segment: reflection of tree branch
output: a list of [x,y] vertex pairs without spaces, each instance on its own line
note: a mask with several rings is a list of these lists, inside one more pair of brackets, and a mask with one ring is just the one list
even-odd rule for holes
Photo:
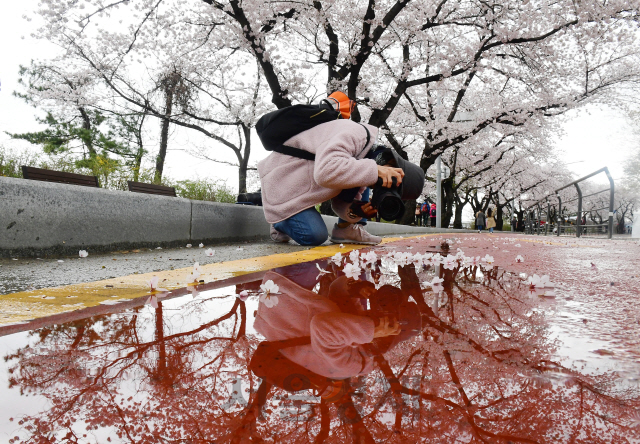
[[[261,411],[267,400],[267,396],[272,386],[266,381],[263,379],[256,393],[252,398],[246,409],[246,413],[242,418],[240,426],[231,432],[226,436],[231,436],[231,443],[235,444],[247,441],[242,439],[252,434],[256,422],[262,415]],[[263,442],[263,440],[256,436],[252,436],[252,442]]]
[[319,444],[324,443],[328,436],[329,436],[331,419],[330,416],[330,411],[328,407],[326,402],[321,398],[319,406],[320,414],[320,430],[314,441],[314,444]]

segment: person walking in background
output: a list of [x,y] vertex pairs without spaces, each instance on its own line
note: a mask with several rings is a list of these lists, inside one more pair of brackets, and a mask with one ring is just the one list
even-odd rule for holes
[[517,231],[517,225],[518,221],[516,217],[517,216],[513,216],[513,218],[511,220],[511,231]]
[[415,225],[417,226],[421,226],[421,204],[417,203],[416,205],[415,212]]
[[431,204],[430,215],[431,227],[436,227],[436,219],[437,213],[436,204],[434,203]]
[[494,216],[494,211],[491,207],[487,209],[486,226],[488,228],[490,233],[494,233],[493,232],[494,227],[496,227],[496,224]]
[[482,231],[485,226],[486,221],[485,214],[482,210],[481,208],[477,213],[476,212],[475,219],[476,227],[479,233]]
[[422,226],[425,227],[429,226],[429,218],[430,208],[429,203],[425,200],[421,207]]

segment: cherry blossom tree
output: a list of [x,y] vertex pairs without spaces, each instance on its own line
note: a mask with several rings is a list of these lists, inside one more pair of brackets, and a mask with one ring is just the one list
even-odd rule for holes
[[[367,119],[372,125],[388,128],[389,133],[415,133],[423,135],[427,146],[419,147],[420,163],[425,169],[446,149],[472,137],[489,127],[519,125],[533,116],[544,114],[553,115],[608,92],[616,85],[636,78],[633,63],[636,53],[627,31],[628,20],[634,20],[635,8],[627,3],[584,2],[579,6],[554,2],[426,2],[418,4],[407,1],[328,4],[318,1],[308,4],[292,3],[260,4],[204,0],[220,13],[215,17],[229,21],[262,68],[272,93],[272,101],[278,108],[298,101],[308,93],[308,86],[296,73],[314,71],[309,64],[323,65],[326,91],[342,87],[353,97],[368,97],[353,119]],[[470,122],[461,116],[471,110],[478,111]],[[630,46],[619,46],[619,38]]]
[[[41,30],[41,36],[56,42],[64,51],[54,62],[68,78],[85,74],[92,79],[94,86],[84,98],[87,105],[94,108],[111,111],[124,107],[158,119],[160,123],[159,148],[156,158],[156,181],[161,180],[171,125],[199,133],[219,147],[223,146],[232,150],[236,157],[241,191],[246,190],[246,176],[251,148],[251,130],[257,118],[267,110],[262,106],[261,73],[257,72],[253,61],[228,39],[226,30],[218,32],[216,23],[204,25],[201,9],[208,7],[202,3],[188,13],[174,14],[184,6],[178,2],[167,1],[151,6],[114,4],[106,6],[88,4],[81,7],[49,2],[40,12],[52,19]],[[112,14],[119,6],[127,10],[119,12],[124,18],[114,27]],[[216,161],[218,157],[199,148],[198,154]],[[50,94],[49,99],[63,103],[64,94]],[[57,19],[67,17],[67,22]]]
[[[632,31],[637,14],[637,2],[588,0],[577,4],[568,0],[505,1],[488,3],[483,1],[409,1],[279,2],[275,3],[205,0],[184,5],[170,0],[132,4],[117,2],[107,5],[91,1],[78,4],[53,0],[44,4],[40,14],[47,20],[39,35],[59,43],[67,52],[64,57],[82,60],[85,68],[102,80],[117,96],[166,121],[161,106],[142,100],[138,91],[140,71],[160,71],[179,64],[184,78],[194,78],[197,72],[235,64],[254,74],[256,64],[264,87],[256,104],[253,94],[246,93],[236,102],[240,108],[252,108],[256,117],[266,110],[269,101],[277,107],[314,100],[333,90],[342,89],[361,103],[353,115],[354,120],[366,121],[382,129],[388,142],[403,155],[418,162],[425,171],[444,152],[464,142],[494,146],[496,133],[505,134],[539,116],[554,116],[587,102],[615,100],[616,87],[637,81],[638,73],[636,33]],[[168,121],[195,130],[232,149],[226,137],[215,138],[220,131],[203,129],[201,123],[182,109]],[[108,30],[107,25],[126,13],[126,32]],[[191,112],[197,116],[227,124],[235,119],[225,120]],[[234,89],[218,82],[218,87],[228,90]],[[209,104],[200,108],[213,112]],[[482,143],[485,136],[494,142]],[[393,140],[406,142],[399,146]]]

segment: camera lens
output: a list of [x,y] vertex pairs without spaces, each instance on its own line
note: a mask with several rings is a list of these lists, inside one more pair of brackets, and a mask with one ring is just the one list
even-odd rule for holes
[[390,221],[399,219],[404,213],[404,205],[401,199],[391,193],[382,196],[378,204],[377,209],[380,216],[384,219]]

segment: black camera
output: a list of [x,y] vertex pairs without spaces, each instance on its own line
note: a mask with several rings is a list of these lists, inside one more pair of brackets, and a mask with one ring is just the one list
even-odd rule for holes
[[[371,201],[372,206],[377,209],[379,216],[383,219],[389,221],[396,220],[402,217],[405,209],[399,187],[398,187],[395,176],[392,180],[392,186],[388,188],[383,187],[383,183],[382,178],[378,178],[373,190]],[[383,166],[397,167],[397,163],[391,150],[386,148],[375,157],[376,164]]]
[[237,204],[249,205],[262,206],[262,202],[261,189],[256,192],[252,193],[240,193],[237,198]]
[[396,182],[396,177],[392,178],[392,186],[388,188],[382,186],[383,181],[380,177],[373,188],[373,193],[371,199],[371,205],[376,208],[380,217],[385,220],[390,221],[399,219],[403,216],[405,211],[404,200],[409,200],[418,198],[421,194],[424,186],[424,171],[419,167],[404,159],[392,149],[383,146],[375,157],[375,161],[377,165],[399,168],[403,170],[405,174],[401,184],[398,186]]
[[405,210],[404,204],[402,200],[399,188],[395,177],[392,179],[393,183],[391,188],[386,188],[382,186],[382,180],[380,177],[374,187],[371,202],[372,206],[377,209],[378,213],[382,219],[389,221],[400,219],[403,215]]

